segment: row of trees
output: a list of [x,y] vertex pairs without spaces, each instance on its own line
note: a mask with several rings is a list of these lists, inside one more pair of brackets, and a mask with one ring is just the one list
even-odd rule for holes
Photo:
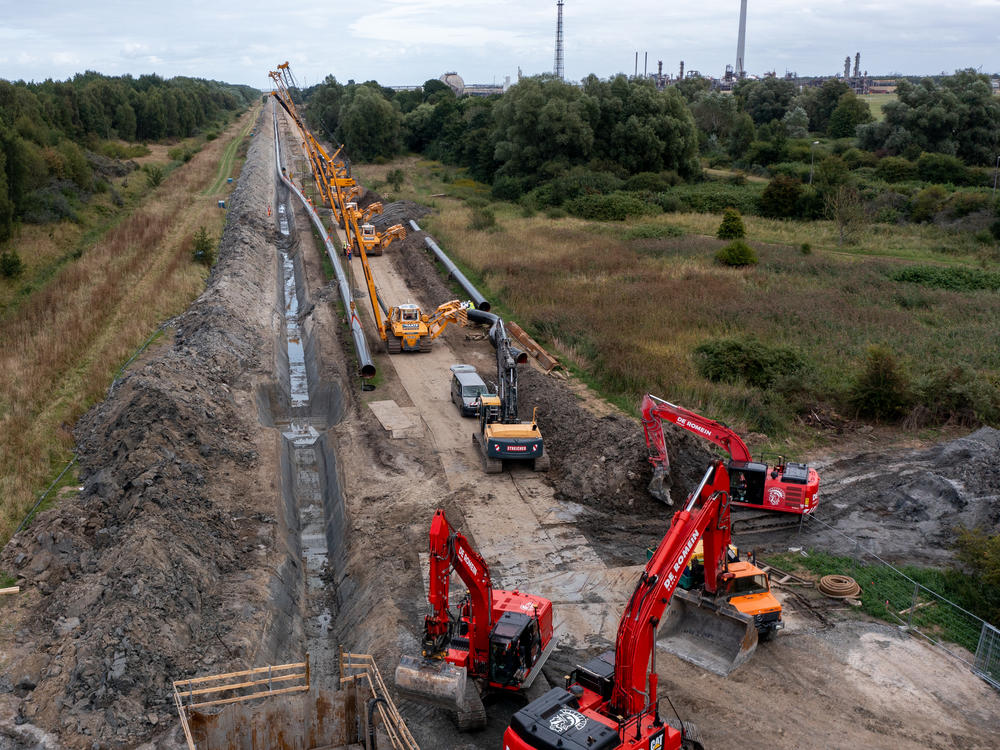
[[[88,71],[69,80],[32,83],[0,81],[0,242],[9,237],[15,220],[42,220],[67,215],[69,195],[79,196],[94,189],[94,153],[108,140],[148,141],[191,136],[218,120],[222,115],[242,110],[260,94],[254,88],[192,78],[164,79],[155,75],[111,77]],[[63,207],[53,213],[52,206]]]
[[506,177],[526,182],[526,188],[580,165],[625,177],[631,174],[669,170],[689,179],[699,173],[697,155],[747,168],[763,167],[803,157],[795,151],[794,141],[821,135],[836,139],[859,137],[859,145],[879,157],[901,155],[913,161],[924,152],[950,155],[971,165],[990,163],[1000,148],[1000,108],[987,77],[967,69],[947,78],[899,83],[899,101],[885,105],[885,122],[874,123],[868,104],[854,94],[843,80],[829,79],[819,86],[800,89],[792,80],[777,78],[739,81],[731,94],[711,91],[707,79],[686,79],[664,91],[657,91],[650,82],[618,76],[604,82],[591,75],[576,87],[549,76],[523,79],[502,97],[456,99],[441,81],[427,81],[421,91],[395,92],[374,82],[341,84],[331,77],[305,93],[312,124],[346,145],[350,153],[360,159],[391,158],[404,147],[438,159],[467,166],[477,178],[489,182]]

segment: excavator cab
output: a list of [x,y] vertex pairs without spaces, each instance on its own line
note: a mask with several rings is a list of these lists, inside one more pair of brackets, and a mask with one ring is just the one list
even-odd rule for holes
[[521,612],[505,611],[495,624],[490,635],[490,682],[501,687],[521,684],[541,654],[541,639],[537,619]]
[[361,226],[361,239],[367,249],[368,248],[374,246],[377,242],[374,224],[366,223]]
[[732,502],[743,504],[763,505],[768,471],[768,467],[765,463],[749,461],[730,461],[727,467],[730,477]]

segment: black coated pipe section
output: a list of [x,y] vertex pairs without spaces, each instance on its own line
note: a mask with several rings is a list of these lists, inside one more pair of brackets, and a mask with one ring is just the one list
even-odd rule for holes
[[[472,309],[467,311],[468,319],[472,322],[491,326],[488,336],[495,349],[498,345],[498,334],[502,340],[507,340],[506,330],[499,315],[483,310],[476,310]],[[517,364],[523,364],[527,362],[527,354],[518,348],[510,344],[508,339],[508,346]]]
[[[477,309],[484,311],[490,311],[491,305],[482,294],[471,283],[430,236],[425,236],[425,243],[434,253],[446,268],[449,275],[456,279],[463,289],[470,297],[475,304]],[[415,231],[422,231],[415,221],[411,219],[409,223]]]
[[363,378],[372,378],[376,373],[376,368],[367,344],[363,329],[357,314],[347,278],[339,260],[339,254],[320,218],[294,183],[286,177],[281,164],[277,118],[277,111],[273,110],[276,168],[279,177],[299,199],[320,234],[337,277],[340,294],[345,308],[349,315],[351,331],[360,364],[360,373]]
[[381,703],[386,706],[388,706],[386,699],[380,696],[369,699],[367,706],[368,742],[366,750],[377,750],[377,736],[374,724],[374,711],[377,704]]

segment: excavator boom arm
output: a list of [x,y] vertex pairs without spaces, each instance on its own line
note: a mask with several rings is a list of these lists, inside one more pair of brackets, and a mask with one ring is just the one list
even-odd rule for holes
[[709,468],[684,509],[675,513],[669,530],[644,570],[619,623],[615,660],[615,679],[611,700],[612,712],[623,717],[640,713],[656,702],[657,682],[656,672],[648,670],[654,647],[657,627],[699,540],[703,542],[706,588],[714,592],[730,540],[729,505],[729,477],[722,462],[718,461]]
[[440,635],[447,632],[450,622],[450,616],[448,604],[449,581],[452,570],[456,571],[468,590],[470,598],[469,637],[469,650],[473,674],[486,674],[489,656],[489,637],[493,625],[492,600],[492,583],[488,567],[483,559],[462,534],[453,530],[446,519],[444,511],[439,509],[435,513],[430,530],[430,568],[428,598],[433,613],[424,622],[429,635]]
[[647,446],[651,455],[649,459],[654,467],[665,471],[670,467],[661,420],[665,420],[704,438],[725,450],[734,461],[752,461],[750,451],[740,437],[731,429],[725,425],[697,414],[685,408],[646,393],[642,401],[641,408],[642,419]]

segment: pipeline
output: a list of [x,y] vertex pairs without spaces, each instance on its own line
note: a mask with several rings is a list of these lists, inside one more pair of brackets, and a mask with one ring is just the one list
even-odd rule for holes
[[[474,302],[478,310],[489,311],[491,306],[482,294],[478,291],[430,236],[424,236],[425,243],[434,253],[438,259],[446,268],[449,275],[455,279]],[[416,232],[422,231],[415,221],[411,219],[409,223]]]
[[350,326],[360,365],[360,373],[363,378],[372,378],[376,373],[376,368],[367,344],[363,329],[357,314],[347,278],[340,264],[337,250],[320,218],[299,189],[285,176],[281,164],[278,127],[276,110],[272,110],[275,146],[276,170],[283,183],[297,196],[318,230],[323,241],[337,277],[341,299],[350,317]]

